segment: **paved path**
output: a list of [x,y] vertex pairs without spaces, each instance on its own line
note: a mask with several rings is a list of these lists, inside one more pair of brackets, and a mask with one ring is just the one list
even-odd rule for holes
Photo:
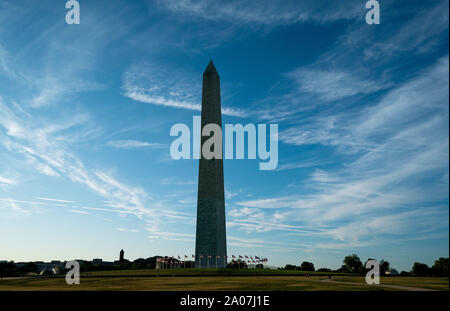
[[[375,285],[376,286],[378,286],[396,289],[408,291],[438,291],[438,290],[426,288],[422,288],[406,286],[398,285],[383,284]],[[330,282],[343,284],[360,285],[358,286],[365,285],[367,284],[363,283],[351,282],[337,281],[333,279],[322,279],[321,282]]]

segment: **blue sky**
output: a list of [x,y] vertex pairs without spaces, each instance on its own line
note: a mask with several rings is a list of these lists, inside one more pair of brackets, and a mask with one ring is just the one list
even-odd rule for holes
[[80,1],[81,25],[65,24],[65,1],[0,1],[0,237],[0,258],[17,261],[85,258],[116,259],[122,247],[128,259],[158,255],[181,255],[194,253],[198,162],[194,160],[173,160],[170,156],[170,128],[177,123],[192,124],[192,117],[200,113],[202,72],[212,58],[221,77],[223,123],[277,123],[279,127],[279,165],[275,171],[259,171],[258,160],[224,160],[228,254],[266,256],[272,265],[298,264],[305,260],[314,262],[317,267],[339,268],[345,255],[356,253],[364,260],[370,257],[390,261],[393,268],[408,271],[416,260],[431,265],[437,257],[448,257],[449,231],[449,110],[448,1],[381,1],[381,24],[365,24],[365,1],[227,1],[227,5],[216,1]]

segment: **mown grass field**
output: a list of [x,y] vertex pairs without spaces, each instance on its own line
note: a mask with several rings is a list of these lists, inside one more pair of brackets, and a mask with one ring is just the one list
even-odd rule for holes
[[[81,277],[81,285],[67,285],[64,278],[38,278],[20,279],[0,280],[0,291],[13,290],[25,290],[42,291],[54,290],[58,291],[73,290],[83,291],[87,290],[94,291],[98,290],[107,291],[123,290],[152,291],[208,291],[212,290],[243,291],[247,290],[266,291],[370,291],[401,290],[379,286],[370,286],[366,285],[363,277],[355,276],[333,276],[334,281],[326,281],[328,276],[315,275],[307,279],[303,276],[275,276],[271,275],[259,276],[206,276],[128,277]],[[425,278],[401,277],[395,278],[381,277],[381,284],[387,284],[407,286],[449,291],[449,278]]]
[[[429,277],[382,277],[380,281],[381,284],[395,285],[415,287],[422,288],[440,290],[449,290],[449,278]],[[351,282],[365,283],[365,277],[355,277],[337,276],[332,278],[336,280],[336,281]]]
[[369,287],[362,284],[361,286],[340,284],[332,284],[318,281],[318,277],[313,277],[309,280],[299,276],[274,276],[236,277],[206,276],[204,277],[151,277],[147,278],[139,277],[81,278],[81,285],[74,285],[70,286],[66,284],[64,278],[42,279],[24,279],[6,280],[0,281],[0,290],[145,290],[156,291],[160,290],[167,291],[239,290],[259,290],[263,291],[280,290],[284,291],[289,290],[380,290],[379,288]]
[[[222,275],[293,275],[305,276],[306,271],[292,270],[259,269],[198,269],[190,268],[188,269],[139,269],[121,270],[99,271],[85,272],[80,275],[87,276],[105,276],[116,275],[139,276],[146,275],[150,276],[165,275],[215,275],[213,276]],[[331,273],[323,272],[308,272],[312,275],[323,276],[327,276]],[[333,273],[333,275],[340,275],[344,276],[347,274]]]

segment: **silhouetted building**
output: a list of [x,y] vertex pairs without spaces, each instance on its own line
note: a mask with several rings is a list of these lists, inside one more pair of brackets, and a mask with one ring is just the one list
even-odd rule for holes
[[124,259],[124,251],[123,248],[120,252],[120,254],[119,261],[123,261]]

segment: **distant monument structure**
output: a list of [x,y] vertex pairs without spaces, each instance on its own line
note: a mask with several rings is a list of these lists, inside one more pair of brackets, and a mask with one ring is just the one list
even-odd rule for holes
[[[226,267],[227,261],[225,212],[224,180],[223,169],[223,160],[213,158],[209,160],[204,158],[200,149],[197,210],[196,244],[195,257],[195,266],[201,268]],[[214,123],[221,127],[221,110],[220,87],[220,78],[211,59],[203,75],[202,103],[201,120],[201,129],[208,124]],[[209,137],[207,136],[200,136],[201,143],[200,148]]]
[[124,251],[125,250],[121,249],[119,259],[119,261],[122,261],[120,262],[124,261]]

